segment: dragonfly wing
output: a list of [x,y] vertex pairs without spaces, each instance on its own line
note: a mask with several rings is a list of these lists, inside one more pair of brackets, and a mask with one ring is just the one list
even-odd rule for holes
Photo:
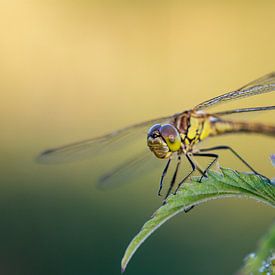
[[258,107],[246,108],[230,110],[220,112],[212,113],[215,116],[224,116],[237,114],[246,113],[259,113],[268,111],[275,110],[275,106],[264,106],[262,107]]
[[275,72],[271,73],[251,82],[239,89],[213,98],[209,100],[203,102],[196,106],[195,106],[194,110],[201,110],[226,101],[230,101],[236,99],[238,99],[255,95],[271,92],[275,90]]
[[145,146],[146,144],[146,134],[149,127],[156,123],[164,123],[169,121],[173,117],[165,117],[151,120],[136,124],[116,131],[103,136],[85,140],[78,142],[73,143],[55,148],[46,150],[37,157],[37,161],[41,163],[53,163],[66,162],[81,159],[102,153],[107,152],[109,153],[115,150],[118,150],[130,143],[143,139]]
[[131,158],[126,159],[123,163],[120,164],[98,178],[97,187],[100,189],[107,189],[119,186],[131,182],[135,182],[141,176],[147,175],[152,172],[163,163],[159,160],[154,157],[149,150],[147,150],[137,154]]

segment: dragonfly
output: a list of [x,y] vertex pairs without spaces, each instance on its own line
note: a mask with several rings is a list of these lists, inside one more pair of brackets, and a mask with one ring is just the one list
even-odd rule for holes
[[[200,181],[207,176],[207,172],[217,161],[219,157],[216,151],[223,150],[228,150],[246,166],[250,170],[257,175],[261,177],[267,178],[259,173],[242,157],[232,147],[225,145],[220,145],[209,148],[198,148],[198,144],[209,138],[222,135],[243,133],[250,134],[258,134],[270,136],[275,136],[275,125],[270,125],[260,122],[255,122],[232,120],[229,115],[236,114],[258,112],[274,110],[275,106],[266,106],[245,108],[229,110],[213,113],[207,111],[207,109],[216,105],[234,100],[275,91],[275,71],[260,78],[255,80],[240,88],[205,101],[188,110],[172,115],[146,121],[123,128],[105,135],[46,150],[37,157],[39,162],[61,162],[83,156],[88,152],[93,155],[97,155],[103,153],[112,154],[116,144],[119,150],[128,143],[125,139],[126,136],[130,142],[134,142],[142,134],[144,141],[147,133],[147,145],[150,151],[159,159],[166,160],[166,163],[160,178],[158,192],[160,196],[163,186],[164,180],[171,163],[172,158],[176,160],[176,166],[171,178],[169,187],[164,198],[164,204],[167,198],[171,193],[176,194],[179,189],[186,180],[197,170],[201,175]],[[144,150],[139,154],[135,155],[105,174],[100,178],[99,183],[102,184],[121,172],[144,161]],[[190,165],[191,171],[181,179],[177,180],[178,171],[184,156]],[[209,165],[203,169],[193,157],[202,157],[211,159]],[[120,140],[123,140],[121,145]]]

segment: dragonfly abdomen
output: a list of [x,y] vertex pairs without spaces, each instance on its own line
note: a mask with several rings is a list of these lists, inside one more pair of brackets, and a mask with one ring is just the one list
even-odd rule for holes
[[227,121],[221,120],[217,120],[212,122],[212,131],[210,135],[211,136],[220,135],[230,133],[255,133],[272,136],[275,136],[275,126],[273,125],[269,125],[261,123],[253,123],[233,121]]

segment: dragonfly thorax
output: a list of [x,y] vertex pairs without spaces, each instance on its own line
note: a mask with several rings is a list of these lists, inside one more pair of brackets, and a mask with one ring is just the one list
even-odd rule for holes
[[173,152],[180,150],[181,146],[181,139],[180,135],[178,131],[173,125],[169,124],[159,125],[161,124],[155,124],[149,129],[147,137],[147,144],[150,150],[154,153],[156,157],[164,159],[165,158],[169,158]]

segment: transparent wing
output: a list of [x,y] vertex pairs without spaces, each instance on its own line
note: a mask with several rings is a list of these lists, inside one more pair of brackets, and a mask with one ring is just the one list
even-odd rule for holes
[[130,143],[132,144],[141,140],[146,141],[146,133],[151,125],[158,123],[164,123],[169,121],[173,116],[169,117],[165,117],[151,120],[140,123],[121,129],[103,136],[85,140],[66,145],[51,149],[46,150],[37,157],[37,161],[41,163],[54,163],[71,161],[88,157],[94,156],[100,153],[108,153],[122,149]]
[[230,110],[220,112],[212,113],[215,116],[223,116],[235,114],[248,113],[259,113],[268,111],[275,110],[275,106],[265,106],[261,107],[258,107],[246,108]]
[[102,190],[117,187],[126,184],[136,182],[140,177],[144,177],[148,175],[154,171],[164,163],[153,156],[151,152],[147,149],[142,151],[138,154],[137,154],[132,157],[127,159],[119,165],[108,171],[104,174],[100,176],[97,182],[97,187]]
[[93,156],[97,157],[97,166],[96,170],[93,170],[93,174],[98,174],[97,187],[100,189],[110,189],[125,184],[135,182],[142,176],[144,177],[155,171],[157,167],[162,168],[163,162],[156,159],[147,147],[146,142],[146,134],[149,127],[156,123],[165,123],[170,121],[173,116],[152,120],[130,126],[100,137],[82,141],[47,150],[41,153],[36,160],[41,163],[61,163],[85,158]]
[[271,73],[251,82],[239,89],[235,91],[224,94],[203,102],[196,106],[195,106],[194,110],[200,110],[205,109],[211,106],[216,105],[223,102],[241,98],[248,97],[255,95],[271,92],[275,90],[275,72]]

